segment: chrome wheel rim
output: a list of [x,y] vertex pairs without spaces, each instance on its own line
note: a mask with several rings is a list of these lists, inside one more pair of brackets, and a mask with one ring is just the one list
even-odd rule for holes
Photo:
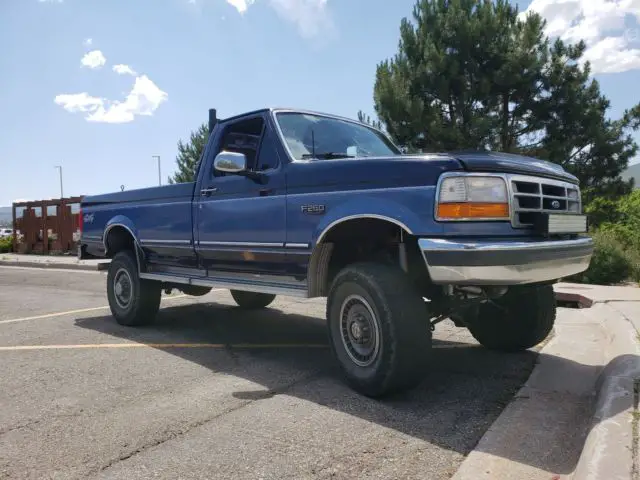
[[380,349],[380,330],[377,319],[369,303],[361,295],[351,295],[343,301],[340,313],[340,327],[342,343],[351,360],[357,365],[361,367],[366,367],[374,363]]
[[117,304],[120,308],[125,309],[130,305],[132,298],[133,286],[133,282],[129,273],[125,268],[120,268],[114,276],[113,285],[114,298]]

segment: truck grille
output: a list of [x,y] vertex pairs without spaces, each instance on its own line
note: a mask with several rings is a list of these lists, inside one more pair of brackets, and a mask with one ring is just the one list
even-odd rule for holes
[[540,212],[574,214],[580,214],[582,210],[580,188],[572,183],[527,176],[510,176],[510,185],[512,204],[512,225],[517,228],[524,228],[534,224],[536,213]]

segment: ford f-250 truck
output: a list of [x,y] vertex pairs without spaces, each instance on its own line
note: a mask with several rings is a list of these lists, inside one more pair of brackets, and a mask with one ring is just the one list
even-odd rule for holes
[[212,108],[209,112],[210,135],[193,182],[85,197],[82,203],[82,230],[79,258],[110,257],[106,288],[111,311],[118,323],[131,326],[149,323],[158,312],[162,290],[178,289],[189,295],[204,295],[214,287],[228,288],[240,308],[266,308],[276,296],[327,297],[328,340],[347,381],[355,390],[372,397],[415,386],[428,366],[433,326],[446,318],[467,329],[486,348],[513,352],[533,347],[547,337],[555,323],[554,281],[588,269],[593,248],[582,209],[578,180],[556,164],[511,154],[480,152],[405,155],[384,133],[362,123],[332,115],[292,109],[264,109],[221,120]]

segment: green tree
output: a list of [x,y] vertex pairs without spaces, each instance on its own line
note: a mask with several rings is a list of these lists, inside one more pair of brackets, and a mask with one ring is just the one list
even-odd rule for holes
[[358,121],[370,125],[374,128],[378,129],[379,130],[383,130],[383,128],[382,123],[378,120],[372,120],[370,116],[365,114],[364,112],[360,110],[357,115]]
[[619,195],[629,191],[631,186],[618,177],[638,149],[629,133],[640,124],[640,105],[626,111],[620,119],[612,120],[606,117],[610,102],[600,93],[598,82],[590,78],[590,64],[582,61],[586,44],[568,45],[558,40],[552,43],[544,34],[545,22],[538,14],[529,14],[522,20],[517,9],[506,0],[417,0],[413,10],[413,23],[406,18],[401,21],[399,47],[396,56],[378,63],[374,88],[374,105],[378,117],[396,143],[424,152],[463,149],[488,149],[534,156],[560,164],[577,176],[591,197],[600,194]]
[[196,130],[191,132],[189,141],[185,143],[181,140],[178,141],[178,154],[176,158],[177,166],[177,171],[173,176],[169,178],[169,184],[182,183],[194,181],[198,164],[203,153],[209,136],[208,127],[206,123],[202,123]]

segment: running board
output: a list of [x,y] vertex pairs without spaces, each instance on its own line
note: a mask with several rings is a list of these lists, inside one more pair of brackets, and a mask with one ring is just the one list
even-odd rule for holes
[[290,285],[271,282],[262,282],[254,280],[244,281],[237,279],[228,279],[220,277],[214,277],[202,278],[178,276],[169,274],[153,273],[140,273],[139,276],[142,279],[158,281],[168,283],[190,285],[217,288],[231,289],[235,290],[295,297],[308,298],[308,291],[306,285]]

